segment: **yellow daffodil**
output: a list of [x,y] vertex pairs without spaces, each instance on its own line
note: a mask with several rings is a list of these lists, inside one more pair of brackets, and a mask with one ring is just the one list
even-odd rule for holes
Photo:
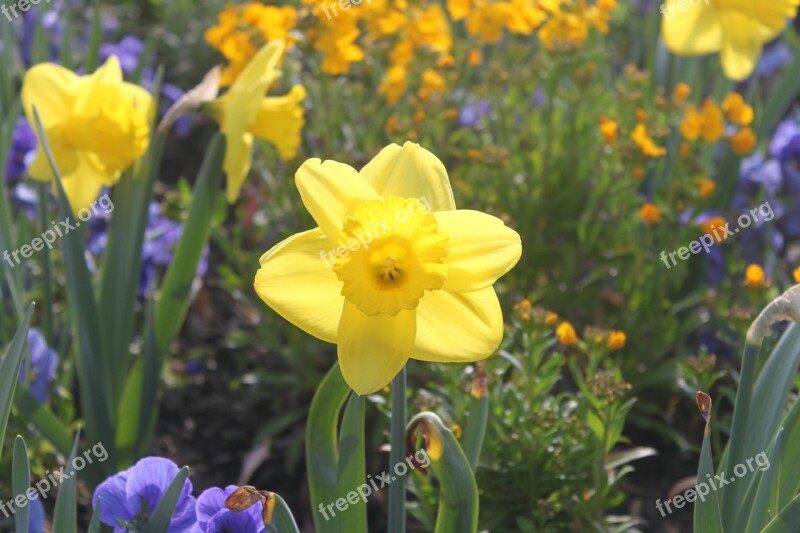
[[204,105],[208,113],[217,121],[226,140],[226,150],[223,167],[227,177],[227,198],[230,203],[234,202],[250,169],[252,160],[252,145],[254,137],[266,140],[276,146],[282,159],[291,159],[296,154],[300,141],[300,133],[304,122],[301,101],[306,94],[302,87],[294,87],[289,94],[281,97],[265,97],[268,87],[281,75],[277,67],[284,49],[284,41],[276,40],[263,47],[249,63],[224,95]]
[[503,318],[493,283],[516,264],[521,254],[520,236],[493,216],[470,210],[457,210],[446,170],[434,155],[414,143],[388,146],[360,171],[336,161],[307,160],[295,175],[302,201],[320,227],[287,238],[262,256],[254,285],[259,296],[284,318],[318,338],[338,345],[338,357],[345,380],[357,394],[368,394],[384,388],[411,358],[434,362],[472,362],[491,356],[503,337]]
[[[64,190],[74,213],[87,207],[97,198],[102,188],[116,184],[122,173],[143,155],[148,148],[150,135],[150,122],[154,109],[152,96],[141,87],[124,82],[118,58],[112,56],[91,75],[80,76],[59,65],[46,63],[33,66],[25,76],[22,89],[22,101],[28,121],[34,126],[33,106],[37,108],[45,134],[62,178]],[[35,158],[29,170],[31,177],[43,181],[52,181],[54,177],[40,141]]]
[[789,20],[795,17],[800,0],[706,0],[699,2],[688,2],[684,0],[666,0],[660,9],[664,15],[662,23],[662,36],[668,48],[675,54],[690,56],[720,52],[723,69],[727,76],[734,80],[743,80],[753,72],[764,44],[775,38],[784,28]]

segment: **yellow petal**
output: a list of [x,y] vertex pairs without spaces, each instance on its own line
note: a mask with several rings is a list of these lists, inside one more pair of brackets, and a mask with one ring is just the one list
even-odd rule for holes
[[[94,164],[86,156],[78,155],[78,165],[73,173],[63,175],[62,185],[64,189],[72,211],[76,216],[81,209],[89,208],[99,195],[109,178]],[[57,191],[57,185],[54,181],[53,186],[55,191]]]
[[235,127],[227,130],[223,128],[222,132],[226,140],[226,147],[223,165],[223,169],[227,177],[226,188],[226,195],[229,203],[234,203],[237,199],[242,186],[250,170],[252,162],[252,145],[253,139],[252,135],[243,131],[239,132]]
[[346,301],[343,308],[342,317],[339,327],[338,356],[341,369],[346,382],[359,395],[369,394],[377,391],[389,384],[405,365],[414,345],[415,331],[415,311],[403,310],[396,315],[382,315],[368,316],[363,313],[353,304]]
[[518,233],[504,224],[499,218],[478,211],[466,210],[435,212],[439,229],[449,235],[449,251],[444,261],[448,269],[447,278],[443,287],[445,291],[462,292],[472,292],[491,286],[498,278],[508,272],[518,261],[521,255],[521,241]]
[[104,90],[107,86],[121,86],[123,83],[123,76],[120,64],[118,58],[112,55],[107,59],[105,63],[92,74],[87,76],[80,77],[75,85],[75,89],[77,96],[75,103],[72,110],[73,114],[92,114],[92,110],[97,108],[103,104],[103,97],[100,92]]
[[248,127],[248,131],[258,138],[264,139],[272,144],[278,149],[281,159],[286,160],[293,158],[297,153],[301,140],[301,133],[304,123],[304,111],[300,103],[307,93],[302,86],[297,85],[293,87],[287,95],[278,97],[267,97],[262,101],[260,109],[255,119]]
[[338,236],[344,225],[345,217],[352,212],[361,201],[381,199],[373,187],[353,168],[347,165],[330,160],[324,162],[316,158],[306,161],[298,170],[295,177],[297,187],[306,208],[335,247],[338,243]]
[[702,55],[720,51],[722,44],[722,29],[716,8],[709,3],[702,1],[694,5],[686,0],[665,0],[662,24],[662,36],[668,49],[677,55]]
[[340,295],[341,283],[331,269],[332,261],[323,254],[329,251],[330,243],[320,229],[316,228],[293,236],[278,244],[260,258],[261,267],[256,274],[254,287],[261,299],[288,321],[312,335],[325,341],[335,343],[345,297]]
[[33,66],[25,75],[21,92],[22,103],[27,117],[34,130],[36,130],[32,109],[35,105],[45,131],[61,123],[69,116],[74,100],[74,96],[71,90],[78,77],[72,72],[61,66],[47,63]]
[[276,79],[280,74],[277,67],[285,47],[285,43],[281,38],[271,41],[261,48],[257,54],[249,61],[247,65],[230,88],[231,92],[256,84],[263,84],[266,79],[270,82],[264,86],[264,91],[266,91],[266,86]]
[[720,15],[723,22],[723,44],[721,52],[721,60],[725,73],[730,79],[738,81],[745,79],[752,73],[756,66],[762,50],[762,41],[757,34],[753,21],[744,14],[735,12],[725,12]]
[[381,196],[394,196],[421,199],[435,211],[453,210],[456,208],[452,190],[445,167],[435,155],[414,143],[407,142],[401,147],[395,143],[386,147],[361,170],[361,175],[368,180]]
[[[79,163],[78,155],[74,150],[65,144],[63,137],[56,134],[46,133],[46,137],[55,161],[55,163],[62,177],[64,177],[74,173]],[[28,171],[32,178],[42,181],[50,181],[54,179],[54,175],[51,167],[43,148],[41,142],[37,149],[35,157]]]
[[503,336],[503,316],[497,296],[492,286],[479,291],[468,293],[451,293],[443,290],[433,291],[425,295],[420,301],[417,311],[417,335],[411,357],[420,360],[434,362],[470,362],[484,359],[492,355],[499,345]]

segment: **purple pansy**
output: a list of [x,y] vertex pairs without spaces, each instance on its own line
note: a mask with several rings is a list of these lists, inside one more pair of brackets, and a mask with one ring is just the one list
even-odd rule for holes
[[472,127],[482,127],[484,123],[483,119],[490,113],[490,106],[488,101],[483,100],[476,103],[467,104],[462,107],[459,113],[459,124],[463,127],[471,128]]
[[6,165],[6,173],[7,179],[18,179],[23,177],[27,172],[27,170],[34,157],[38,143],[34,132],[26,119],[21,117],[17,120],[14,131],[12,135],[11,145]]
[[[179,467],[170,460],[157,457],[149,457],[140,460],[132,467],[109,478],[97,487],[93,497],[93,508],[100,504],[100,519],[102,523],[113,527],[115,533],[122,533],[141,530],[157,507],[172,482],[179,473]],[[183,533],[191,530],[196,523],[196,500],[191,494],[193,489],[190,481],[187,477],[180,495],[167,531],[171,533]]]
[[58,364],[57,352],[49,347],[41,331],[36,328],[29,328],[27,337],[30,349],[30,357],[24,360],[20,369],[19,381],[28,384],[29,392],[41,403],[47,402],[49,387],[54,377]]
[[141,57],[145,50],[144,43],[137,37],[130,35],[124,35],[116,45],[108,43],[101,45],[99,53],[102,64],[111,56],[116,56],[119,60],[121,69],[124,74],[129,75],[135,72],[139,64]]
[[196,506],[197,516],[197,522],[190,533],[261,533],[266,531],[262,517],[262,504],[258,503],[241,512],[231,512],[225,505],[225,501],[239,487],[229,486],[223,490],[215,487],[205,491],[198,497]]

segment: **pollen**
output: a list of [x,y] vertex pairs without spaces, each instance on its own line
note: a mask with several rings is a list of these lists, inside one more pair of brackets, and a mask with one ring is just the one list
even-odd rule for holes
[[396,270],[396,262],[391,256],[387,256],[383,263],[381,270],[381,276],[384,281],[391,281],[396,280],[400,277],[400,273]]

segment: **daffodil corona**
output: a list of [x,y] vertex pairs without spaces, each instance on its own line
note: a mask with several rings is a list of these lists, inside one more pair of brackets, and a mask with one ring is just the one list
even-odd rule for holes
[[762,52],[763,45],[776,37],[796,14],[800,0],[707,0],[687,2],[683,0],[666,0],[661,10],[664,15],[662,26],[662,34],[667,47],[674,53],[680,55],[702,55],[719,52],[726,76],[734,80],[743,80],[752,73]]
[[415,144],[388,146],[360,171],[334,161],[308,160],[295,174],[302,201],[320,227],[289,237],[262,256],[254,287],[261,298],[286,319],[319,339],[338,344],[338,356],[345,380],[359,394],[373,393],[388,384],[410,358],[434,362],[472,362],[491,356],[503,337],[503,318],[493,283],[515,265],[521,256],[520,236],[497,218],[477,211],[456,210],[448,176],[442,163],[431,153]]
[[[150,122],[154,108],[152,98],[144,88],[123,81],[121,68],[117,58],[113,56],[91,75],[80,76],[56,64],[44,63],[32,67],[25,76],[22,89],[22,101],[29,123],[35,124],[33,113],[34,105],[38,111],[47,140],[62,178],[64,190],[74,213],[91,205],[104,186],[112,186],[119,180],[121,173],[145,153],[149,144]],[[29,171],[32,178],[50,182],[54,177],[41,143]]]

